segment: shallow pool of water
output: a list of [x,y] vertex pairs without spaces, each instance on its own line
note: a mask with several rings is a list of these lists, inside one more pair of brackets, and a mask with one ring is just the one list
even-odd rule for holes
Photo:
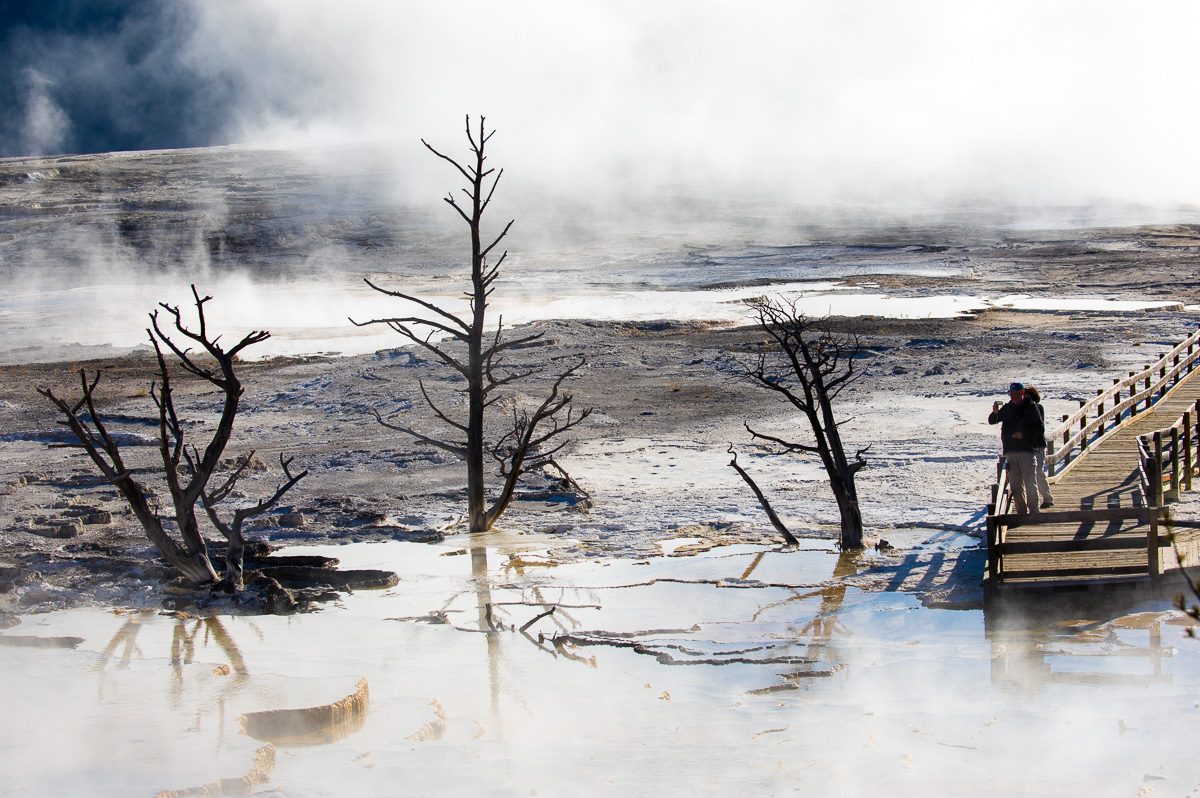
[[538,541],[514,538],[484,550],[459,537],[437,545],[392,543],[330,548],[349,567],[392,567],[402,579],[391,591],[358,593],[320,612],[299,616],[191,618],[152,613],[73,610],[28,617],[5,636],[80,637],[77,648],[0,647],[0,796],[131,796],[196,786],[245,773],[261,741],[242,735],[237,720],[244,712],[323,705],[351,693],[360,677],[369,681],[370,705],[362,729],[321,745],[279,745],[274,771],[257,793],[293,796],[718,794],[931,795],[1183,795],[1200,785],[1189,737],[1197,719],[1200,645],[1185,636],[1180,614],[1152,600],[1117,612],[1000,618],[995,611],[928,610],[908,593],[864,592],[845,583],[862,564],[815,541],[809,551],[730,546],[693,556],[555,564]]

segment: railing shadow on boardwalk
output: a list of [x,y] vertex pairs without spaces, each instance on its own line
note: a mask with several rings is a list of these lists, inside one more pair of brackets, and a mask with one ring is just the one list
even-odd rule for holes
[[[1198,330],[1153,363],[1104,389],[1048,434],[1047,467],[1055,485],[1072,484],[1079,508],[1024,515],[1015,513],[1003,461],[999,465],[987,510],[987,564],[985,585],[990,595],[999,587],[1051,587],[1092,586],[1105,582],[1156,579],[1162,571],[1163,555],[1176,541],[1159,530],[1170,517],[1166,505],[1192,486],[1196,468],[1200,463],[1200,398],[1191,399],[1200,389],[1200,334]],[[1136,446],[1125,450],[1120,440],[1137,432]],[[1168,564],[1177,568],[1181,563],[1168,555]],[[1150,430],[1154,423],[1170,425]],[[1173,519],[1179,525],[1200,526]]]

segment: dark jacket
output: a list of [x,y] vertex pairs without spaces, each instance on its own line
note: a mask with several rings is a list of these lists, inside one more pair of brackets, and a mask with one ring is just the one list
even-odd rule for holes
[[1006,403],[997,411],[991,413],[988,418],[988,424],[1000,423],[1003,452],[1018,451],[1034,451],[1036,447],[1045,445],[1044,423],[1037,404],[1026,398],[1020,404]]
[[1033,402],[1040,420],[1039,433],[1034,443],[1035,449],[1045,449],[1047,445],[1047,441],[1045,437],[1045,413],[1043,405],[1039,402]]

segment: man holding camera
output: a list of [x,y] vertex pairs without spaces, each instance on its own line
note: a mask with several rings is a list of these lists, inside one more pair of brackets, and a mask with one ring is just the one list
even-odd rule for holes
[[992,411],[988,418],[988,424],[1001,424],[1001,437],[1003,454],[1008,464],[1009,481],[1017,514],[1036,513],[1039,507],[1034,454],[1036,444],[1044,439],[1044,424],[1034,404],[1027,396],[1022,382],[1014,382],[1009,387],[1009,403],[994,402]]

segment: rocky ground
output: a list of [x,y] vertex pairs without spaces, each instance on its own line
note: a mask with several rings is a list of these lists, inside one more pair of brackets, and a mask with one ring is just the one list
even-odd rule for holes
[[[790,409],[739,378],[739,364],[762,350],[764,334],[751,327],[733,329],[675,322],[615,323],[550,321],[535,325],[543,340],[514,354],[514,368],[581,353],[588,363],[568,385],[577,406],[595,410],[561,461],[589,496],[565,489],[552,474],[524,486],[502,523],[508,529],[548,536],[557,559],[686,551],[729,542],[774,542],[775,536],[748,492],[726,463],[731,442],[800,537],[836,538],[836,511],[819,469],[810,461],[771,457],[751,446],[743,422],[784,432],[800,429]],[[864,317],[846,322],[863,341],[862,379],[840,407],[851,446],[872,445],[859,483],[871,542],[889,541],[858,576],[860,584],[975,597],[978,560],[945,566],[932,576],[920,563],[971,552],[994,463],[996,433],[981,420],[1012,378],[1043,385],[1050,419],[1143,362],[1196,325],[1192,312],[1023,312],[991,310],[958,319],[894,320]],[[378,425],[371,413],[405,414],[406,423],[434,431],[419,393],[418,379],[447,407],[458,401],[447,372],[421,354],[398,348],[358,357],[273,359],[242,364],[245,395],[229,457],[254,449],[253,473],[240,486],[246,504],[270,494],[281,479],[279,455],[293,456],[310,474],[275,510],[255,522],[250,535],[281,545],[397,539],[431,540],[462,532],[463,464]],[[154,373],[152,360],[134,355],[106,360],[7,366],[0,369],[0,583],[8,610],[29,611],[85,602],[157,604],[166,572],[125,506],[76,447],[38,387],[78,396],[78,370],[101,374],[100,408],[139,473],[153,483],[156,419],[148,389]],[[1197,242],[1188,237],[1173,257],[1140,272],[1119,253],[1104,268],[1053,245],[1050,252],[1015,251],[1010,274],[982,276],[1052,295],[1069,285],[1087,288],[1090,274],[1113,295],[1196,303],[1196,286],[1179,283]],[[181,411],[199,441],[215,422],[216,397],[181,379],[177,392]],[[517,401],[540,401],[544,379],[520,385]],[[911,286],[911,279],[883,276],[871,281]],[[973,290],[960,281],[931,290]],[[1178,233],[1167,231],[1164,246],[1172,246]]]

